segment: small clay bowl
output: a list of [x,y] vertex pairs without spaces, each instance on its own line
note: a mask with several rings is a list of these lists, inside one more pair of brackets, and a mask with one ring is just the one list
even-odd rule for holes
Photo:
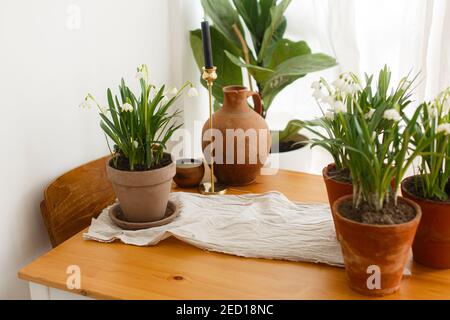
[[174,178],[175,183],[181,188],[191,188],[196,187],[199,185],[203,178],[205,170],[203,161],[200,159],[185,158],[187,159],[180,159],[176,161],[176,174]]

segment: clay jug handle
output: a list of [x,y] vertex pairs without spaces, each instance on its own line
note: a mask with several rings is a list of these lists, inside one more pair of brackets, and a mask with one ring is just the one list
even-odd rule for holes
[[249,90],[248,97],[252,96],[254,104],[254,111],[263,116],[263,108],[261,98],[258,92],[250,91]]

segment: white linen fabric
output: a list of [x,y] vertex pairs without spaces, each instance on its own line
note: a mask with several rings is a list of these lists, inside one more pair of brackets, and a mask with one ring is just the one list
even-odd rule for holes
[[108,212],[110,207],[104,209],[97,219],[93,219],[88,231],[84,235],[84,239],[106,242],[118,240],[130,245],[145,246],[154,245],[171,236],[206,250],[221,252],[246,257],[265,258],[298,261],[318,262],[336,266],[344,266],[340,247],[336,238],[329,206],[325,204],[299,204],[291,202],[282,194],[278,192],[271,192],[263,194],[230,195],[205,196],[197,194],[180,192],[170,194],[170,200],[178,204],[181,213],[173,222],[163,226],[135,231],[123,230],[114,224],[110,218]]
[[[274,259],[320,263],[336,266],[343,267],[343,259],[340,246],[336,238],[329,205],[320,203],[294,203],[290,201],[281,193],[273,191],[262,194],[226,195],[205,196],[198,194],[179,192],[171,193],[170,200],[176,202],[179,207],[180,215],[174,221],[164,226],[134,231],[123,230],[114,224],[109,217],[109,207],[104,209],[97,219],[93,219],[87,233],[83,235],[84,239],[102,242],[112,242],[118,240],[126,244],[141,246],[152,246],[169,237],[173,236],[185,242],[205,250],[225,253],[244,257]],[[410,275],[409,270],[405,269],[405,274]]]

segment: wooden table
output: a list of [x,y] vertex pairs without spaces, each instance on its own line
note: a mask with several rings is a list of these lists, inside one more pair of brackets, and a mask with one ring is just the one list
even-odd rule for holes
[[[64,298],[127,299],[361,299],[366,298],[351,291],[346,284],[344,269],[317,264],[246,258],[217,253],[207,252],[174,239],[168,239],[153,247],[138,247],[117,243],[105,244],[81,239],[84,230],[19,271],[19,278],[30,282],[32,298],[50,299]],[[274,190],[282,191],[290,200],[309,202],[327,202],[326,193],[322,177],[289,171],[280,171],[274,176],[260,176],[253,185],[232,189],[229,193],[237,194],[245,192],[258,193]],[[411,263],[412,277],[404,278],[400,292],[384,299],[450,299],[450,270],[435,270]],[[67,269],[71,265],[80,266],[81,276],[81,289],[70,290],[66,287]],[[174,191],[181,191],[174,186]]]

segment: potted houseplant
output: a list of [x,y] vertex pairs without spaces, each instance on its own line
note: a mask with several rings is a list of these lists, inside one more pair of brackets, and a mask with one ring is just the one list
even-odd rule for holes
[[[311,147],[320,146],[330,153],[334,161],[323,168],[322,172],[334,221],[333,203],[339,198],[346,195],[351,195],[353,191],[351,174],[347,164],[347,149],[340,144],[334,142],[346,135],[345,124],[339,114],[348,112],[347,105],[352,101],[356,101],[367,120],[371,117],[379,107],[387,104],[394,105],[402,112],[410,103],[411,89],[415,79],[405,77],[401,79],[395,90],[390,91],[391,71],[385,66],[378,75],[376,92],[373,92],[373,76],[366,76],[364,83],[354,73],[346,73],[342,74],[330,84],[323,78],[312,84],[313,96],[316,100],[323,116],[321,118],[310,121],[299,121],[298,125],[310,131],[313,135]],[[372,128],[375,132],[380,133],[391,126],[390,121],[382,120],[377,123],[377,128]],[[338,227],[335,222],[336,235],[339,240]]]
[[[357,292],[367,295],[384,295],[393,293],[399,289],[405,266],[421,215],[420,207],[412,201],[398,195],[400,183],[407,169],[411,165],[415,158],[425,151],[432,141],[429,137],[423,136],[412,146],[409,139],[417,133],[417,120],[422,109],[422,105],[417,108],[412,117],[408,118],[395,101],[388,101],[378,106],[372,114],[368,115],[360,104],[361,100],[349,97],[346,104],[347,112],[336,114],[341,118],[344,134],[332,142],[346,149],[346,165],[350,172],[353,186],[353,194],[339,198],[333,205],[336,221],[340,235],[340,240],[349,286]],[[381,91],[374,95],[384,95]],[[380,125],[385,121],[390,125]]]
[[432,102],[424,103],[423,112],[417,133],[412,140],[415,145],[425,136],[433,140],[422,156],[417,175],[405,179],[402,183],[402,193],[404,197],[410,199],[419,204],[422,210],[422,217],[413,245],[413,254],[414,260],[426,266],[438,268],[450,268],[450,186],[449,182],[450,174],[450,113],[450,87],[437,96]]
[[[200,0],[206,15],[212,20],[211,36],[213,44],[213,59],[221,75],[214,83],[213,92],[216,110],[223,102],[222,88],[229,85],[243,85],[243,70],[246,69],[248,77],[248,85],[251,91],[255,91],[259,93],[262,103],[262,115],[264,119],[274,99],[285,87],[309,73],[326,69],[336,65],[335,59],[322,53],[312,53],[306,41],[294,41],[284,38],[287,23],[284,13],[292,0]],[[307,138],[298,134],[299,129],[296,120],[291,120],[282,132],[273,132],[273,143],[272,152],[284,152],[296,150],[307,144]],[[201,31],[197,29],[190,32],[190,41],[194,57],[200,70],[203,66],[203,57]],[[251,41],[247,42],[245,35],[248,31]],[[202,84],[206,86],[205,82],[201,80]]]
[[165,152],[166,144],[172,135],[181,125],[174,121],[180,111],[170,112],[169,109],[187,87],[191,87],[189,94],[194,96],[196,92],[190,82],[186,82],[178,92],[175,88],[169,92],[165,92],[165,86],[158,88],[148,82],[148,70],[146,65],[141,65],[138,69],[137,77],[141,88],[140,94],[134,94],[122,78],[119,88],[120,99],[112,94],[111,90],[107,89],[108,108],[103,108],[90,93],[85,99],[83,105],[89,105],[92,101],[98,108],[101,119],[100,126],[108,138],[113,142],[113,146],[110,150],[112,154],[111,158],[107,163],[107,174],[113,185],[116,195],[119,200],[124,219],[129,222],[150,222],[162,219],[165,214],[172,181],[176,171],[175,163],[170,154]]

